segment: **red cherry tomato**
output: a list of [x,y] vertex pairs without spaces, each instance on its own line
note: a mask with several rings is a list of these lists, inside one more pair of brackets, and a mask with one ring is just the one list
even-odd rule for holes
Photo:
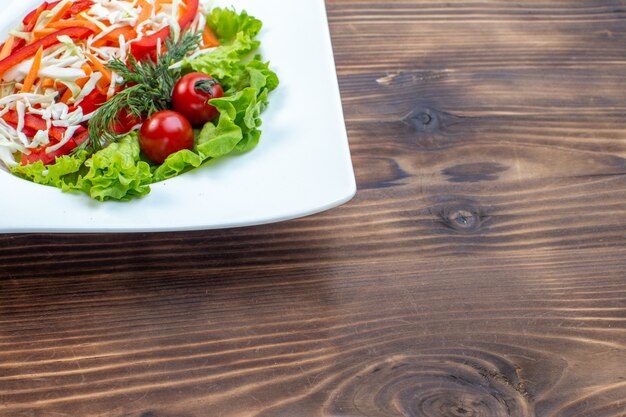
[[214,106],[208,104],[208,99],[224,97],[222,86],[212,77],[204,73],[194,72],[185,75],[179,79],[174,88],[172,96],[172,102],[174,109],[184,115],[192,125],[202,125],[218,116],[219,112]]
[[139,132],[139,141],[141,149],[148,158],[153,161],[160,164],[171,154],[184,149],[192,150],[194,143],[194,136],[192,127],[188,121],[181,114],[174,111],[164,110],[153,114],[149,119],[144,122]]

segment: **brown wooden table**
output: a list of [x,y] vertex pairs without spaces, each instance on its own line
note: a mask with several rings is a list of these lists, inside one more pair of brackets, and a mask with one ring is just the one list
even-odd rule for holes
[[549,0],[515,1],[329,0],[327,4],[359,192],[354,200],[341,208],[297,221],[246,229],[184,233],[120,235],[0,235],[0,416],[215,417],[413,416],[426,417],[613,417],[626,416],[626,4],[620,0]]

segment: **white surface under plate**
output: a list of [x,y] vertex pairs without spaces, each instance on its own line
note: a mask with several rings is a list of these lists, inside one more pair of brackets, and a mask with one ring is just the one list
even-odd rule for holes
[[[226,0],[213,2],[217,6],[234,6],[238,11],[244,9],[264,22],[264,27],[259,38],[263,44],[261,52],[281,78],[281,86],[271,94],[269,107],[263,115],[263,135],[257,148],[245,154],[220,159],[206,166],[173,179],[152,185],[150,195],[129,202],[97,202],[84,195],[64,193],[58,189],[34,184],[0,170],[0,187],[3,196],[0,202],[0,232],[124,232],[190,230],[236,227],[276,222],[303,216],[330,209],[351,199],[356,190],[323,0],[286,1],[282,0]],[[0,15],[1,37],[42,0],[11,1],[11,6]]]

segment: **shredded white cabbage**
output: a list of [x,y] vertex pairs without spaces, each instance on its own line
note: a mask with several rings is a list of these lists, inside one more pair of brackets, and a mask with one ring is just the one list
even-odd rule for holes
[[[58,150],[68,142],[83,123],[92,117],[94,113],[84,114],[79,104],[96,89],[104,74],[96,70],[85,71],[85,64],[93,68],[89,59],[98,59],[103,64],[114,58],[125,60],[131,51],[134,43],[167,27],[175,37],[181,36],[178,22],[181,0],[174,0],[157,8],[154,0],[146,0],[152,7],[149,19],[138,23],[142,10],[138,0],[93,0],[93,5],[78,15],[100,28],[100,32],[82,41],[76,41],[65,35],[57,37],[60,43],[44,50],[37,76],[38,81],[30,92],[19,92],[33,65],[34,57],[25,60],[4,73],[0,85],[0,164],[9,167],[16,165],[15,153],[20,152],[28,154],[29,150],[49,145],[52,141],[48,131],[52,126],[66,128],[62,141],[46,148],[47,152]],[[118,40],[119,47],[109,46],[98,46],[104,43],[99,41],[117,29],[131,26],[136,32],[135,39],[129,39],[120,34]],[[35,29],[44,29],[52,17],[71,4],[74,0],[62,0],[50,10],[42,12],[34,25]],[[44,121],[48,130],[38,130],[31,139],[26,134],[26,115],[35,115]],[[201,0],[199,11],[191,24],[191,30],[201,31],[206,24],[206,5],[209,1]],[[24,32],[24,24],[9,32],[11,36],[31,43],[34,37],[33,32]],[[59,93],[56,89],[61,83],[71,91],[71,98],[65,103],[59,102]],[[112,72],[112,81],[108,86],[108,97],[112,96],[122,79]],[[13,110],[17,116],[17,122],[14,126],[1,118]],[[208,52],[215,48],[198,50],[192,57]],[[156,46],[159,55],[163,46],[159,39]],[[43,84],[43,80],[54,80],[53,86]],[[182,65],[179,61],[172,68]]]
[[49,144],[49,135],[47,130],[39,130],[34,137],[30,145],[31,148],[35,149],[41,146],[44,146]]
[[67,144],[74,134],[81,126],[79,125],[74,125],[76,126],[71,126],[67,127],[66,131],[61,141],[54,145],[46,148],[46,153],[50,153],[55,151],[61,148]]
[[102,77],[102,73],[98,72],[93,72],[90,78],[76,98],[75,105],[79,105],[81,101],[95,89],[98,82]]
[[8,147],[2,142],[0,140],[0,162],[6,166],[9,167],[17,166],[18,165],[13,154],[20,149],[12,149],[11,143],[8,143]]

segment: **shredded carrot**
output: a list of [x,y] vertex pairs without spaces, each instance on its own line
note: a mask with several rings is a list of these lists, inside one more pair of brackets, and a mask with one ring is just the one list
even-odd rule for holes
[[67,88],[61,98],[60,101],[66,104],[68,104],[69,100],[73,97],[73,93],[72,93],[71,89]]
[[91,46],[95,48],[99,48],[105,46],[110,46],[111,43],[110,40],[105,37],[104,37],[92,42]]
[[147,20],[151,17],[154,7],[152,4],[148,3],[148,1],[146,0],[139,0],[139,4],[141,7],[141,11],[139,15],[137,20],[137,24],[141,23]]
[[84,77],[76,80],[76,84],[81,88],[83,88],[86,84],[89,81],[90,77]]
[[55,86],[55,80],[54,80],[51,78],[46,78],[42,80],[41,85],[42,88],[51,88]]
[[156,12],[158,13],[162,11],[164,5],[170,5],[172,4],[172,0],[155,0],[155,2],[154,4]]
[[66,13],[72,6],[73,1],[69,1],[59,9],[50,19],[47,24],[48,25],[51,23],[58,21],[63,18],[63,17]]
[[57,29],[51,28],[42,28],[44,29],[33,30],[34,40],[37,40],[54,33],[57,32]]
[[[61,101],[66,104],[68,104],[71,98],[72,99],[73,98],[73,94],[71,90],[71,89],[68,88],[64,93],[61,98]],[[76,80],[76,84],[81,88],[83,88],[90,78],[88,77],[84,77]]]
[[119,39],[120,35],[123,35],[125,40],[131,40],[137,38],[137,34],[133,27],[128,26],[125,26],[115,29],[101,38],[93,42],[92,45],[94,47],[99,47],[107,45],[119,46]]
[[55,83],[55,86],[59,95],[59,97],[63,97],[66,93],[68,89],[64,84],[60,83]]
[[80,19],[75,19],[71,20],[63,20],[51,23],[46,26],[57,29],[61,29],[69,27],[76,27],[76,26],[89,28],[96,34],[102,31],[97,25],[92,22],[86,20]]
[[13,49],[13,47],[15,43],[15,37],[12,35],[10,35],[0,51],[0,59],[3,59],[9,56]]
[[95,70],[96,70],[102,73],[102,78],[98,82],[96,86],[100,92],[106,95],[110,85],[112,81],[112,72],[106,68],[104,64],[100,62],[97,58],[92,55],[86,52],[85,55],[89,60],[93,66]]
[[[88,18],[84,11],[80,13],[74,16],[73,15],[73,19],[94,23],[93,21]],[[103,23],[102,23],[103,25],[105,24]],[[101,29],[102,31],[102,28]]]
[[43,52],[43,45],[37,51],[34,58],[33,63],[24,81],[22,86],[21,93],[25,93],[30,91],[34,83],[37,78],[41,63]]
[[127,26],[123,26],[112,31],[104,37],[106,37],[112,41],[119,41],[119,36],[124,34],[124,38],[127,40],[135,39],[137,36],[137,34],[133,27]]
[[210,25],[206,24],[203,33],[203,42],[205,47],[216,47],[220,45],[220,43],[217,37],[213,31],[209,26]]
[[105,80],[109,85],[111,82],[112,78],[112,74],[110,70],[106,68],[104,64],[97,59],[96,57],[89,53],[85,53],[85,55],[89,60],[93,66],[96,70],[102,73],[103,77],[102,79]]
[[91,76],[91,75],[93,72],[92,67],[87,64],[83,64],[81,67],[81,69],[85,72],[87,77]]
[[110,85],[104,78],[103,78],[97,82],[96,86],[101,93],[108,96],[108,92]]
[[[74,16],[73,15],[73,19],[80,20],[80,21],[89,22],[95,24],[95,23],[90,20],[85,16],[85,12],[82,12],[78,14]],[[102,28],[100,28],[99,31],[102,31]]]
[[101,83],[102,79],[96,86],[96,88],[101,95],[106,96],[108,97],[108,93],[109,87],[108,85],[105,86]]

